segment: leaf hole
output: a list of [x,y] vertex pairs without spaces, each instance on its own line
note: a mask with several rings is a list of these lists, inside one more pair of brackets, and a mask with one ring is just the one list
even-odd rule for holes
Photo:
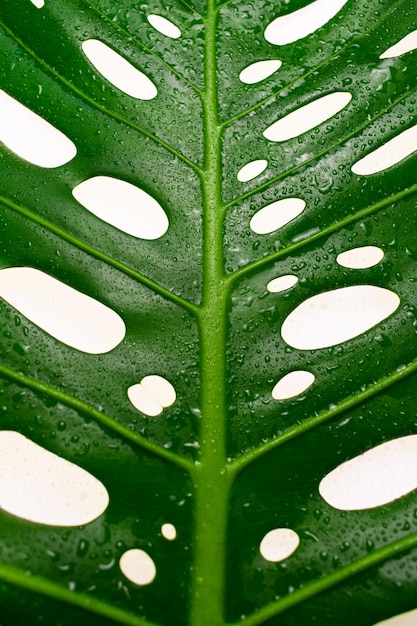
[[280,142],[297,137],[321,124],[335,115],[348,105],[353,96],[348,92],[333,92],[315,100],[301,107],[277,121],[267,128],[263,133],[264,137],[269,140],[275,142]]
[[170,541],[172,541],[176,539],[177,534],[176,529],[174,525],[170,523],[164,523],[161,527],[161,533],[164,538]]
[[64,165],[75,157],[77,151],[73,142],[61,132],[41,117],[0,89],[0,139],[10,150],[23,159],[35,165],[46,168],[54,168]]
[[259,159],[248,163],[242,167],[239,171],[237,175],[239,182],[247,182],[255,178],[261,174],[266,168],[268,164],[267,160]]
[[285,528],[277,528],[268,532],[261,541],[259,549],[261,554],[265,560],[272,562],[278,562],[284,560],[294,553],[298,547],[300,542],[300,539],[297,533],[291,529]]
[[240,72],[239,78],[242,82],[246,84],[255,84],[264,80],[269,77],[273,74],[282,66],[282,62],[279,60],[266,60],[262,61],[256,62],[250,65]]
[[273,399],[278,400],[284,400],[292,398],[301,394],[311,387],[315,380],[315,376],[311,372],[304,370],[296,370],[287,374],[281,379],[278,382],[273,388],[272,395]]
[[413,609],[413,610],[391,617],[376,624],[373,626],[416,626],[417,622],[417,609]]
[[143,378],[141,382],[130,387],[127,392],[130,401],[136,409],[148,416],[156,416],[161,414],[164,408],[171,406],[176,401],[176,393],[174,388],[170,382],[163,377],[158,375],[150,375]]
[[97,176],[82,182],[73,189],[72,193],[74,197],[81,205],[100,219],[121,231],[140,239],[154,240],[163,236],[168,229],[169,223],[166,213],[161,206],[150,194],[128,182],[105,176]]
[[31,2],[35,7],[39,9],[44,7],[45,3],[44,0],[30,0]]
[[162,16],[153,14],[147,16],[147,19],[151,26],[160,33],[168,37],[173,39],[177,39],[181,36],[181,32],[179,28],[172,22],[168,19]]
[[288,290],[297,284],[298,280],[299,280],[297,276],[293,275],[284,275],[271,280],[267,285],[267,290],[271,293],[276,293]]
[[371,175],[385,170],[397,164],[412,154],[417,150],[417,124],[401,133],[363,158],[356,162],[351,168],[352,172],[358,175],[363,176]]
[[94,39],[83,41],[82,48],[84,53],[99,73],[115,87],[126,94],[137,99],[148,100],[155,98],[157,94],[157,90],[153,82],[143,73],[135,67],[123,57],[101,41]]
[[307,299],[291,312],[282,325],[281,333],[284,340],[288,345],[300,350],[314,350],[334,346],[358,336],[378,324],[396,311],[400,303],[399,297],[393,292],[387,289],[370,285],[355,285],[322,293]]
[[93,354],[99,354],[108,352],[117,346],[125,336],[125,324],[119,315],[107,306],[63,283],[39,270],[28,267],[15,267],[0,270],[0,296],[32,322],[51,336],[65,344],[82,352]]
[[410,435],[405,437],[398,438],[379,445],[364,453],[340,465],[325,476],[320,483],[319,491],[323,499],[331,506],[340,510],[361,510],[373,508],[385,505],[409,493],[417,488],[417,435]]
[[152,558],[144,550],[138,549],[131,549],[124,553],[120,559],[119,564],[121,570],[125,577],[133,583],[140,586],[144,586],[152,583],[156,575],[156,567]]
[[364,246],[349,250],[339,254],[336,260],[339,265],[351,269],[364,269],[372,267],[378,264],[384,258],[384,252],[379,247],[373,246]]
[[414,30],[399,41],[394,45],[387,49],[384,53],[380,55],[379,59],[393,58],[397,57],[414,50],[417,49],[417,30]]
[[89,523],[101,515],[108,506],[109,497],[104,485],[87,471],[47,450],[15,431],[0,431],[0,507],[11,514],[36,523],[58,526],[77,526]]
[[305,201],[299,198],[286,198],[277,201],[266,206],[259,210],[252,218],[250,222],[250,227],[252,231],[258,234],[267,234],[271,233],[287,224],[303,212],[306,205]]
[[348,0],[316,0],[306,6],[283,16],[278,17],[271,22],[266,29],[264,35],[267,41],[275,45],[285,45],[299,40],[311,34],[323,26],[334,17],[342,8],[346,4]]

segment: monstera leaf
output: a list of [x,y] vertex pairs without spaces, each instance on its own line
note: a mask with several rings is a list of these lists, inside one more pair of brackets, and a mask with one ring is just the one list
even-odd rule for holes
[[[2,0],[0,6],[1,320],[0,625],[44,624],[222,626],[226,624],[298,626],[370,625],[414,608],[417,573],[416,426],[417,222],[416,218],[417,112],[416,102],[417,6],[408,0],[258,0],[254,2],[201,0]],[[79,495],[65,500],[69,467],[80,472]],[[99,503],[83,514],[82,503],[98,487]],[[42,453],[55,460],[57,471],[45,476]],[[345,473],[356,476],[354,488],[341,487]],[[12,485],[23,470],[23,495]],[[37,451],[31,461],[24,450]]]

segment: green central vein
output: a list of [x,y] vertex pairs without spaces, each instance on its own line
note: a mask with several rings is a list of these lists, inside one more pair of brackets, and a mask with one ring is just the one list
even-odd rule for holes
[[226,459],[226,357],[225,352],[228,287],[223,268],[223,225],[221,208],[221,158],[220,153],[221,131],[218,118],[215,47],[215,36],[217,21],[217,8],[214,0],[209,0],[206,22],[205,65],[205,93],[203,98],[205,129],[205,168],[201,178],[204,202],[204,280],[200,324],[201,399],[202,415],[199,460],[194,473],[195,500],[194,529],[194,562],[191,619],[192,626],[222,626],[224,622],[225,544],[230,481]]

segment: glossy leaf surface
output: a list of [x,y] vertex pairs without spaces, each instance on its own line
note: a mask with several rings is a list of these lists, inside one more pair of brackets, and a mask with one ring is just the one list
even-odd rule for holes
[[[354,165],[417,123],[417,49],[392,57],[383,54],[417,28],[417,7],[409,0],[349,0],[335,4],[322,0],[235,1],[153,0],[135,4],[129,0],[2,0],[0,7],[0,89],[62,133],[77,149],[73,159],[45,168],[12,152],[13,143],[0,144],[1,268],[32,267],[111,310],[127,329],[123,339],[108,351],[85,353],[75,341],[62,342],[6,301],[1,299],[1,430],[17,432],[91,474],[106,488],[110,504],[100,516],[80,527],[37,524],[0,509],[0,626],[107,626],[112,624],[178,626],[268,625],[273,626],[368,626],[416,607],[417,553],[417,502],[414,490],[380,506],[347,511],[332,507],[320,495],[319,484],[333,469],[388,441],[416,433],[417,286],[416,153],[408,148],[400,159],[365,174]],[[360,332],[326,343],[327,315],[323,315],[323,340],[314,337],[314,349],[298,349],[280,333],[286,318],[305,302],[327,309],[330,294],[358,286],[374,287],[369,294],[395,294],[395,306],[360,325]],[[127,204],[136,229],[122,225],[124,209],[90,210],[76,200],[75,187],[98,177],[121,181],[158,206],[164,222],[149,236],[144,224],[150,211],[141,206],[136,224],[133,204]],[[153,84],[152,99],[133,97],[83,52],[84,41],[98,41]],[[324,97],[342,93],[343,104],[283,140],[266,139],[265,129]],[[271,215],[272,227],[251,228],[251,219],[266,207],[299,198],[302,209],[287,220]],[[380,262],[361,268],[345,267],[336,260],[342,253],[371,245],[383,251]],[[278,382],[293,372],[307,372],[312,382],[278,400],[271,395]],[[271,22],[294,13],[291,32],[281,46],[263,35]],[[239,78],[244,69],[270,59],[282,63],[273,73],[249,84]],[[174,38],[153,27],[148,16],[160,16],[176,27]],[[254,162],[268,163],[255,177],[237,176],[243,167]],[[297,31],[298,16],[313,10],[325,13]],[[125,554],[145,568],[138,575],[119,565]],[[351,317],[360,317],[353,294],[344,306]],[[295,276],[286,288],[273,291],[272,280]],[[259,549],[266,535],[273,542],[269,559]],[[140,387],[141,396],[132,403],[127,390]],[[291,550],[278,543],[291,536]]]

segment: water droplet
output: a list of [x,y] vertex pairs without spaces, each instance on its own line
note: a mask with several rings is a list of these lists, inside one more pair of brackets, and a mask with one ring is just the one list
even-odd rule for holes
[[21,158],[35,165],[46,168],[55,168],[63,165],[74,158],[77,151],[73,142],[51,124],[0,89],[0,141]]
[[353,173],[363,176],[375,174],[385,170],[397,164],[417,150],[417,124],[401,133],[355,163],[351,169]]
[[154,579],[156,575],[156,569],[155,564],[151,557],[144,551],[140,549],[131,549],[123,554],[119,562],[120,568],[125,577],[135,584],[143,586],[151,583]]
[[335,115],[348,105],[353,96],[348,92],[333,92],[315,100],[303,106],[280,119],[267,128],[263,133],[264,137],[269,140],[275,142],[280,142],[297,137],[321,124]]
[[287,558],[296,550],[299,545],[300,541],[298,534],[291,529],[285,528],[277,528],[267,533],[262,540],[260,546],[260,553],[267,561],[274,562],[278,562]]
[[12,431],[0,431],[0,507],[8,512],[21,518],[42,524],[58,526],[78,526],[91,522],[103,513],[108,505],[109,497],[104,485],[88,472],[76,465],[48,451],[19,433]]
[[240,182],[245,182],[249,181],[258,176],[267,168],[268,162],[263,159],[259,159],[248,163],[239,170],[237,177]]
[[379,58],[381,59],[398,57],[413,50],[417,49],[417,30],[414,30],[384,52]]
[[73,189],[72,193],[76,200],[97,217],[125,233],[141,239],[152,240],[162,237],[168,229],[169,223],[165,212],[157,201],[145,191],[125,181],[105,176],[97,176],[82,182]]
[[179,28],[172,22],[166,18],[162,16],[154,14],[146,16],[149,22],[157,31],[166,36],[173,39],[177,39],[181,36],[181,32]]
[[409,493],[417,488],[417,435],[410,435],[383,443],[360,455],[340,465],[325,476],[320,483],[319,491],[324,500],[333,507],[340,510],[360,510],[378,507],[386,504]]
[[315,377],[311,372],[304,370],[296,370],[285,375],[274,387],[272,393],[272,397],[276,400],[285,400],[297,396],[305,391],[314,383]]
[[384,252],[379,247],[373,246],[366,246],[355,248],[339,254],[336,259],[338,264],[344,267],[352,269],[363,269],[372,267],[379,263],[384,256]]
[[256,234],[268,234],[282,227],[300,215],[304,209],[306,205],[304,200],[297,198],[287,198],[277,201],[266,206],[259,210],[252,218],[250,222],[250,227]]
[[111,84],[122,91],[126,94],[138,99],[147,100],[155,98],[157,94],[157,89],[151,80],[129,62],[111,48],[99,40],[93,39],[83,41],[82,46],[83,51],[89,60],[103,77],[107,79]]
[[333,346],[358,336],[379,323],[393,313],[398,307],[400,303],[399,297],[390,290],[370,285],[356,285],[319,294],[308,299],[301,304],[287,317],[282,326],[281,335],[288,345],[301,350],[313,350]]
[[126,329],[122,318],[107,306],[40,271],[29,267],[15,267],[0,270],[0,296],[36,325],[53,337],[75,349],[92,354],[99,354],[108,352],[117,346],[124,338]]
[[241,71],[239,77],[242,82],[246,84],[254,84],[266,79],[277,71],[281,67],[282,63],[280,60],[265,60],[263,61],[256,62],[250,65]]
[[338,13],[348,0],[316,0],[306,6],[283,16],[278,17],[271,22],[266,29],[264,35],[266,40],[275,45],[285,45],[296,41],[307,36],[323,26]]

